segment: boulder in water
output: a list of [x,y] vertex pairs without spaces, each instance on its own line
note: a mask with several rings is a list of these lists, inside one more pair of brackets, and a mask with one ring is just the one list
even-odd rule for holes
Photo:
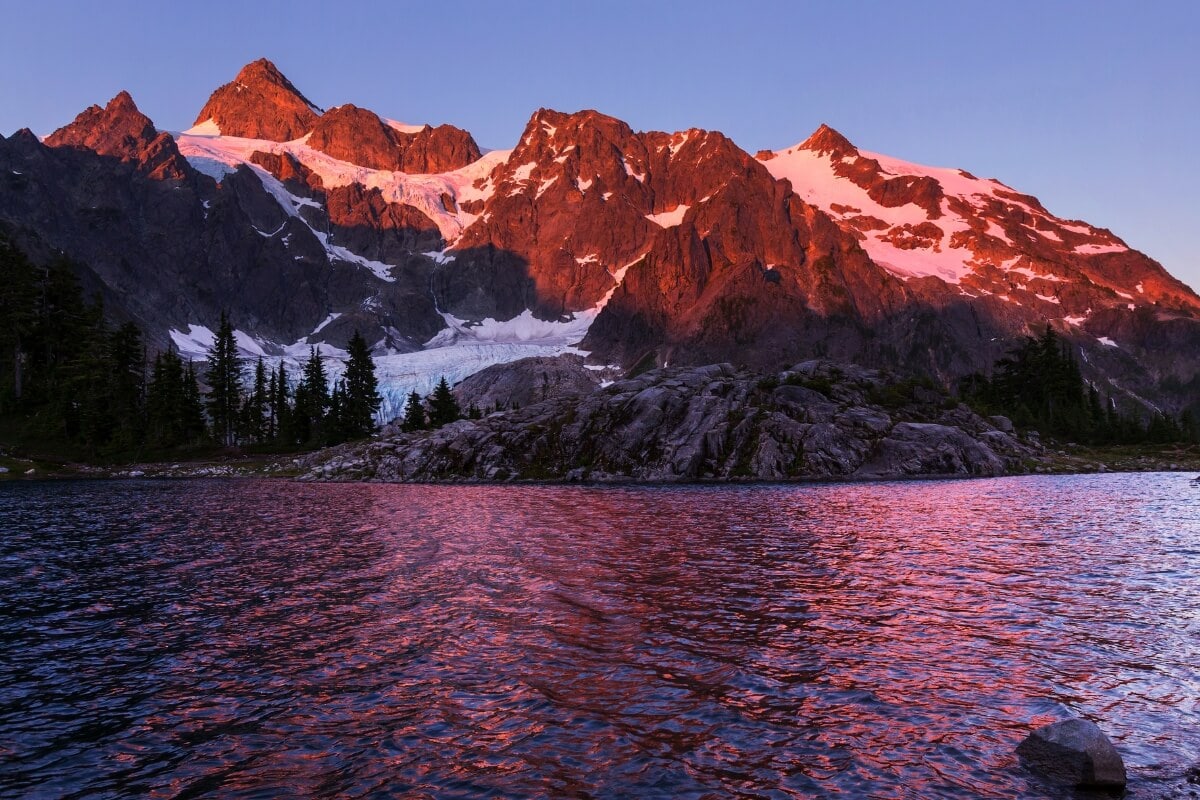
[[1084,788],[1123,789],[1126,784],[1126,772],[1122,759],[1111,742],[1095,723],[1076,718],[1044,726],[1034,731],[1017,746],[1017,753],[1025,764],[1053,782]]

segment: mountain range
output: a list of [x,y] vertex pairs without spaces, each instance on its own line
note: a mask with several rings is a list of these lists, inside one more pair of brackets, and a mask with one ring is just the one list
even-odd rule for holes
[[36,259],[68,255],[113,317],[139,323],[155,347],[173,345],[190,358],[203,358],[223,310],[233,318],[242,355],[301,360],[314,345],[336,362],[356,328],[372,343],[388,416],[394,416],[409,390],[427,392],[442,374],[454,381],[490,365],[529,356],[586,353],[590,367],[617,372],[723,362],[767,370],[820,356],[930,376],[946,384],[988,367],[1020,338],[1052,326],[1075,348],[1085,377],[1119,402],[1175,412],[1200,398],[1200,296],[1109,230],[1057,217],[1030,195],[959,169],[932,168],[861,150],[827,125],[793,146],[751,154],[717,131],[642,132],[599,112],[536,110],[512,149],[485,151],[458,127],[403,124],[350,104],[323,110],[310,101],[271,62],[260,59],[210,95],[189,131],[161,132],[125,91],[42,139],[25,129],[0,140],[0,227]]

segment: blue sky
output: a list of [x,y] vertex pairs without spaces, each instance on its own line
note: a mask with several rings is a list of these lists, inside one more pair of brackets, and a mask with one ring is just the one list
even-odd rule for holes
[[1200,279],[1200,3],[1174,0],[1155,2],[800,2],[418,2],[106,2],[93,17],[74,2],[0,0],[6,31],[0,54],[0,134],[26,126],[43,135],[125,88],[163,130],[187,128],[209,94],[248,61],[268,56],[319,106],[352,102],[403,122],[451,123],[469,129],[483,147],[511,147],[536,108],[597,108],[644,130],[719,129],[750,151],[788,147],[826,121],[863,148],[930,165],[959,167],[1038,196],[1053,213],[1109,228],[1196,288]]

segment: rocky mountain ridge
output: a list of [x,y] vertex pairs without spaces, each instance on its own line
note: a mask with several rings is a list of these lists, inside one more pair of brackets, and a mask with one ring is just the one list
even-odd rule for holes
[[1072,343],[1088,377],[1119,400],[1176,410],[1200,398],[1200,297],[1105,229],[1052,216],[1035,198],[962,171],[924,167],[860,150],[827,125],[793,148],[750,155],[717,131],[641,132],[598,112],[535,111],[513,150],[482,153],[470,134],[452,126],[406,126],[349,104],[324,110],[311,102],[271,63],[260,59],[211,95],[189,132],[159,132],[125,92],[41,141],[24,131],[0,142],[0,223],[36,256],[63,252],[79,261],[114,313],[140,322],[160,346],[170,341],[191,357],[200,357],[221,309],[233,314],[245,356],[293,359],[314,345],[336,360],[354,328],[367,333],[383,371],[389,410],[411,389],[427,390],[440,372],[455,379],[502,360],[580,350],[600,366],[736,363],[768,369],[820,355],[926,374],[945,384],[990,365],[1017,338],[1051,324]]

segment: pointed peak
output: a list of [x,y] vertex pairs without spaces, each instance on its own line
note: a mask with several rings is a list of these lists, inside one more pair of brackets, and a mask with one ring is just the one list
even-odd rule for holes
[[106,107],[106,111],[114,111],[131,110],[138,113],[138,107],[129,92],[125,90],[122,90],[110,100]]
[[597,131],[606,138],[613,140],[621,140],[634,135],[632,130],[624,121],[591,109],[585,109],[573,112],[564,112],[546,108],[540,108],[531,117],[522,135],[521,144],[529,145],[536,141],[555,140],[561,129],[567,138],[559,141],[576,138],[585,131],[590,131],[593,136]]
[[97,105],[92,105],[79,114],[72,123],[57,130],[45,139],[45,145],[52,147],[71,146],[94,150],[106,155],[116,155],[117,141],[124,137],[129,141],[145,143],[154,139],[157,133],[152,121],[141,112],[128,92],[122,90],[102,108]]
[[321,113],[320,109],[303,95],[271,61],[264,58],[245,65],[232,82],[223,85],[214,92],[196,118],[195,125],[212,120],[224,135],[279,141],[288,141],[301,137],[312,129]]
[[81,112],[72,123],[59,129],[45,139],[44,144],[52,149],[61,147],[89,150],[98,154],[138,165],[138,169],[155,178],[178,179],[185,177],[189,171],[170,134],[157,131],[152,121],[139,110],[128,92],[122,91],[108,102],[104,108],[94,105]]
[[827,154],[831,153],[836,156],[841,157],[858,152],[854,145],[838,131],[823,122],[816,131],[807,139],[799,145],[800,149],[811,151],[820,154]]

